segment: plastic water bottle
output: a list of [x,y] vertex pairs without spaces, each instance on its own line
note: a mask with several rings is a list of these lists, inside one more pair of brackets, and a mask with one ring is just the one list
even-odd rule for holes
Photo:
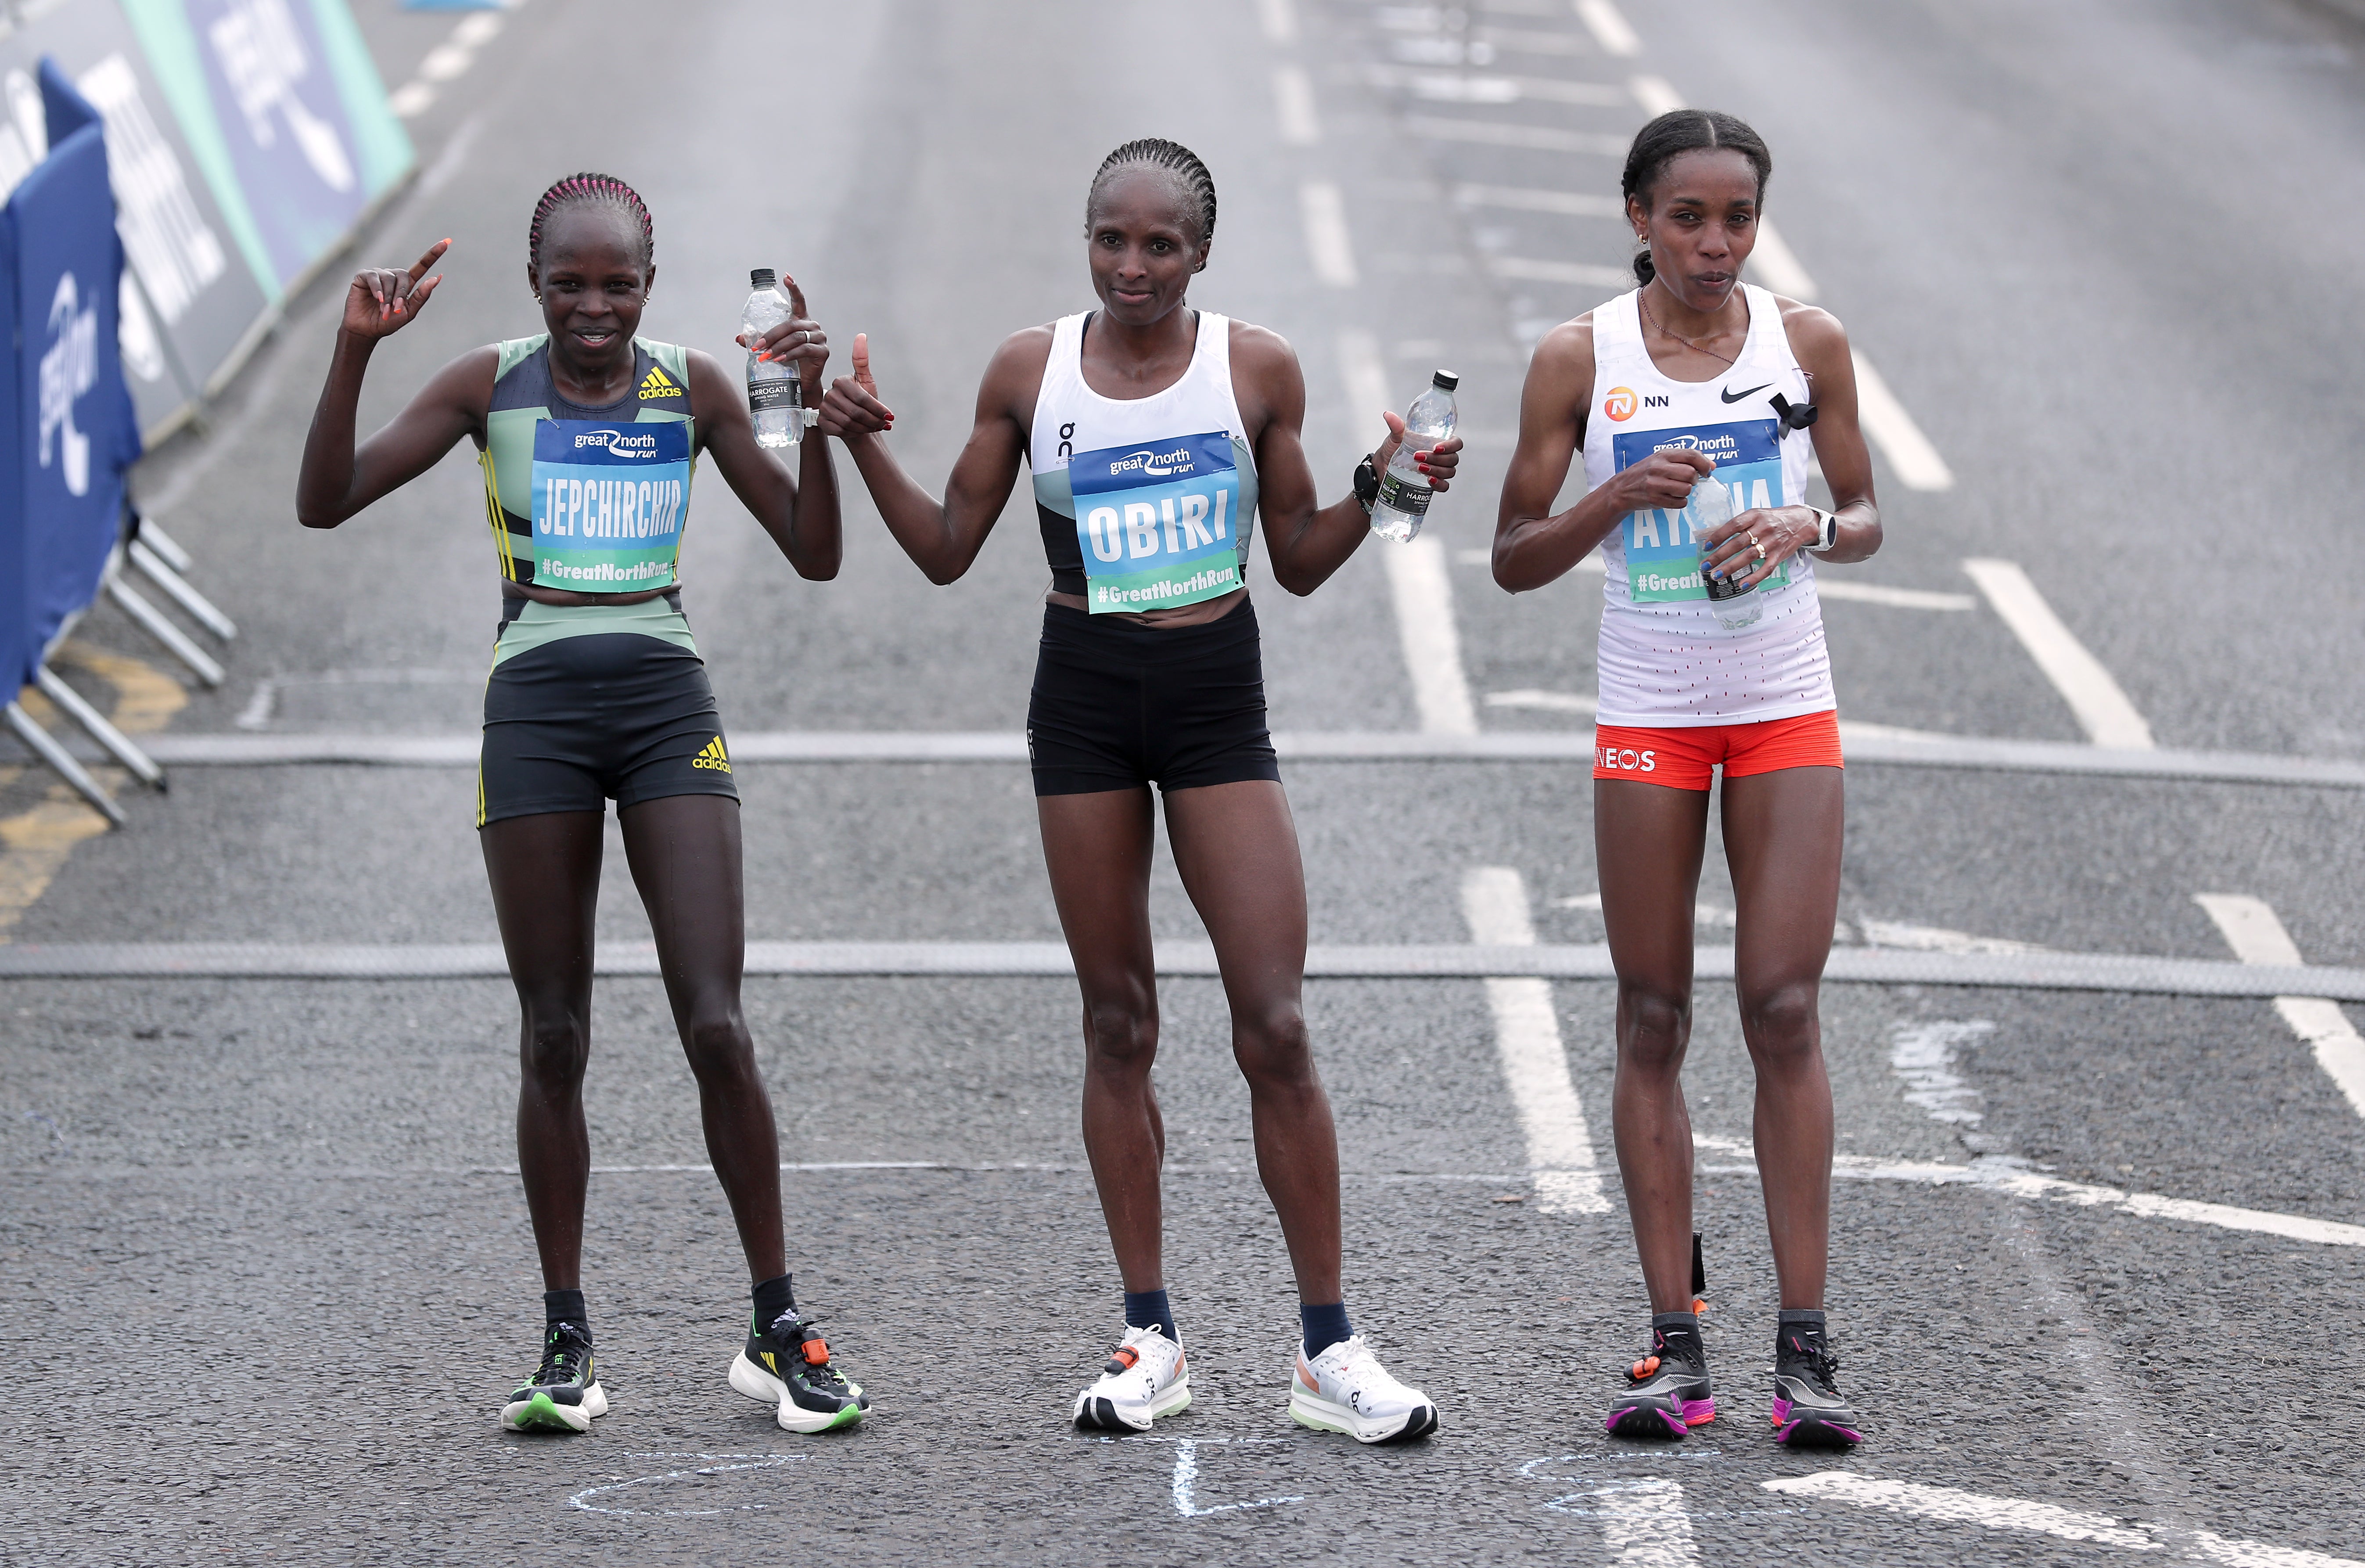
[[1407,543],[1419,532],[1435,491],[1414,460],[1453,434],[1457,415],[1454,393],[1458,386],[1458,375],[1441,369],[1434,374],[1431,386],[1414,401],[1406,416],[1407,431],[1381,480],[1380,489],[1370,514],[1370,525],[1376,537],[1394,543]]
[[[802,378],[795,362],[759,361],[755,347],[747,351],[746,375],[749,402],[758,445],[779,449],[800,442],[803,430]],[[743,308],[740,334],[749,345],[757,342],[763,334],[790,319],[790,307],[777,288],[777,274],[770,268],[756,268],[751,274],[752,290]]]
[[1729,521],[1734,515],[1728,487],[1710,474],[1696,480],[1687,502],[1684,515],[1706,592],[1720,625],[1728,630],[1739,630],[1756,623],[1763,608],[1754,586],[1742,587],[1740,578],[1758,564],[1754,556],[1746,555],[1728,565],[1728,576],[1721,579],[1709,577],[1705,562],[1708,549],[1701,544],[1703,534]]

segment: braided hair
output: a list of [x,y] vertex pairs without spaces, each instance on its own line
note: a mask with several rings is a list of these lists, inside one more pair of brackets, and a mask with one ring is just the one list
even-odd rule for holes
[[[1772,169],[1771,154],[1761,137],[1748,125],[1735,117],[1717,111],[1687,108],[1670,111],[1654,118],[1638,132],[1627,156],[1621,183],[1624,196],[1640,199],[1647,212],[1652,204],[1653,185],[1666,164],[1684,152],[1726,147],[1741,153],[1752,165],[1756,174],[1757,199],[1761,206]],[[1641,284],[1652,282],[1655,269],[1647,246],[1633,258],[1632,267]]]
[[1105,184],[1117,174],[1132,167],[1148,167],[1161,171],[1178,182],[1200,210],[1199,247],[1203,252],[1211,241],[1216,219],[1217,203],[1211,174],[1202,160],[1186,147],[1167,139],[1145,138],[1129,141],[1116,148],[1103,161],[1092,182],[1087,203],[1087,229]]
[[534,207],[529,235],[529,263],[531,271],[539,278],[544,240],[551,221],[560,210],[577,205],[594,203],[611,207],[622,212],[637,227],[641,246],[642,264],[644,270],[653,263],[653,223],[649,213],[640,196],[621,179],[603,174],[588,172],[572,174],[550,185]]

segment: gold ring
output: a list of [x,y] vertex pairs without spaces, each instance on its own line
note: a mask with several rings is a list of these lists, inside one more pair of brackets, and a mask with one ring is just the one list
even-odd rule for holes
[[1756,559],[1763,560],[1766,558],[1767,554],[1764,542],[1753,534],[1750,539],[1755,550]]

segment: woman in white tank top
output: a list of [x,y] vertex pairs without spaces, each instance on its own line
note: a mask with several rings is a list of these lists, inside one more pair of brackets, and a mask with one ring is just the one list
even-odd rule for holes
[[[1691,1293],[1692,1142],[1678,1076],[1689,1036],[1695,901],[1714,767],[1723,767],[1722,828],[1738,907],[1737,989],[1743,1032],[1757,1075],[1756,1144],[1780,1292],[1771,1412],[1781,1441],[1853,1445],[1862,1428],[1836,1389],[1823,1316],[1833,1111],[1821,1051],[1816,997],[1836,917],[1844,826],[1841,755],[1813,564],[1862,561],[1882,539],[1844,332],[1831,315],[1737,281],[1752,246],[1772,160],[1755,132],[1728,115],[1682,109],[1656,118],[1636,136],[1623,178],[1642,287],[1548,333],[1532,359],[1493,554],[1496,582],[1515,593],[1553,582],[1598,545],[1607,568],[1600,640],[1594,823],[1603,912],[1620,985],[1614,1118],[1618,1157],[1653,1313],[1653,1337],[1604,1422],[1618,1436],[1678,1438],[1716,1413]],[[1722,484],[1737,516],[1695,539],[1686,530],[1685,505],[1698,484]],[[1708,579],[1749,586],[1761,604],[1755,624],[1728,631],[1710,607]],[[1838,509],[1827,513],[1805,503],[1810,441]],[[1588,491],[1573,509],[1551,510],[1581,445]]]
[[[1145,140],[1112,152],[1092,185],[1086,231],[1098,309],[1012,335],[985,372],[974,431],[939,502],[902,471],[883,439],[893,420],[869,375],[867,340],[856,338],[854,371],[825,395],[820,428],[845,440],[891,532],[935,582],[957,580],[974,560],[1027,460],[1052,578],[1027,728],[1047,863],[1084,1001],[1084,1138],[1125,1289],[1126,1329],[1118,1349],[1072,1406],[1078,1427],[1138,1431],[1192,1400],[1187,1364],[1162,1271],[1160,1177],[1164,1133],[1149,1074],[1159,1030],[1147,890],[1155,837],[1151,783],[1161,790],[1178,871],[1213,940],[1232,1014],[1232,1047],[1250,1090],[1260,1173],[1277,1211],[1296,1275],[1304,1329],[1290,1377],[1289,1410],[1300,1423],[1377,1442],[1433,1430],[1435,1406],[1386,1373],[1349,1322],[1342,1297],[1338,1156],[1331,1115],[1308,1046],[1300,998],[1307,922],[1299,851],[1265,724],[1259,640],[1244,582],[1250,526],[1261,510],[1273,575],[1291,593],[1311,593],[1363,542],[1377,473],[1359,470],[1355,495],[1321,508],[1300,442],[1304,383],[1290,346],[1273,332],[1188,308],[1184,292],[1207,258],[1216,216],[1213,184],[1200,160],[1174,143]],[[1450,483],[1460,442],[1446,441],[1425,458],[1439,489]],[[1384,469],[1403,427],[1391,414],[1394,434],[1366,465]]]

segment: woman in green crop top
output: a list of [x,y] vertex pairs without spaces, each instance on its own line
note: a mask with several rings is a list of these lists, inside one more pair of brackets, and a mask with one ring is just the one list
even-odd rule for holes
[[[373,346],[416,318],[442,279],[428,273],[450,244],[439,241],[409,270],[364,269],[353,277],[297,482],[297,515],[306,527],[332,528],[431,468],[464,436],[479,447],[504,603],[488,689],[476,815],[499,925],[522,1013],[518,1152],[546,1287],[542,1364],[503,1401],[507,1427],[579,1433],[608,1406],[596,1375],[578,1268],[589,1155],[582,1100],[605,800],[614,798],[630,865],[648,911],[677,1026],[699,1087],[709,1148],[748,1260],[757,1309],[729,1381],[741,1393],[774,1403],[781,1428],[813,1432],[860,1420],[869,1399],[830,1364],[826,1346],[796,1312],[785,1260],[776,1126],[739,1002],[744,938],[739,808],[714,700],[680,606],[676,562],[696,458],[707,454],[801,577],[833,578],[842,556],[838,500],[827,442],[803,441],[795,475],[760,446],[738,388],[711,356],[636,337],[654,277],[652,222],[638,195],[611,176],[581,174],[553,185],[534,209],[527,275],[544,319],[543,336],[471,350],[440,370],[384,430],[355,445],[355,408]],[[790,282],[795,320],[772,356],[796,362],[817,404],[828,343]]]

